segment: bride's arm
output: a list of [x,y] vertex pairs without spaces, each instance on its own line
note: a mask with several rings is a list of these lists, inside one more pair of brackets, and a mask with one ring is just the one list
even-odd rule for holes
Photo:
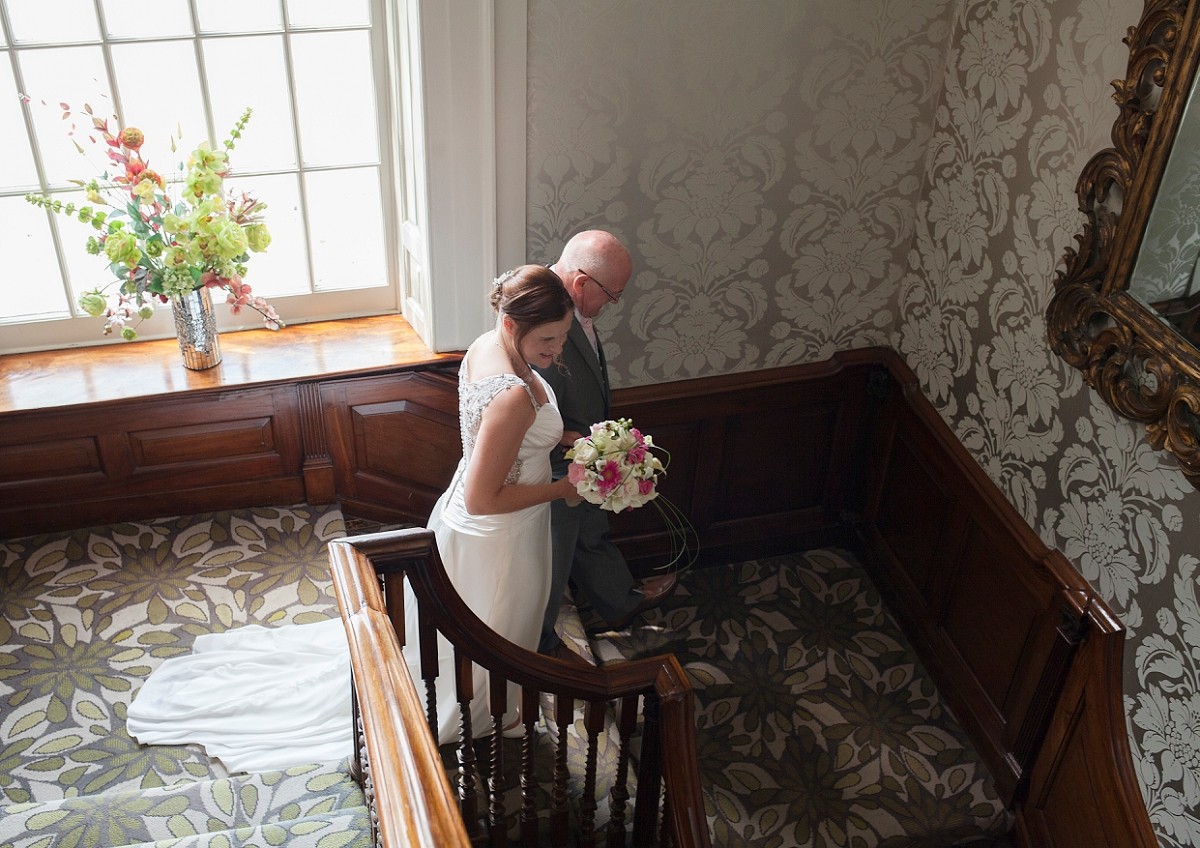
[[471,460],[466,469],[464,502],[469,513],[476,515],[508,513],[575,494],[575,487],[564,478],[552,483],[532,485],[504,483],[516,459],[521,443],[527,430],[534,423],[535,413],[527,392],[521,386],[513,386],[498,393],[484,410]]

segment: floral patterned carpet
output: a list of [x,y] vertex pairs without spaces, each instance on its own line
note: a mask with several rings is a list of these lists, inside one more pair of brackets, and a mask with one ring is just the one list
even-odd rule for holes
[[593,636],[592,649],[606,661],[673,651],[689,674],[697,695],[699,757],[714,846],[843,848],[899,848],[909,846],[1005,845],[1014,820],[1000,802],[992,780],[854,556],[845,550],[824,549],[687,572],[674,596],[629,631]]
[[[165,658],[188,652],[196,635],[252,624],[302,623],[336,616],[324,546],[347,531],[339,510],[301,505],[158,519],[0,542],[0,845],[28,846],[145,844],[202,845],[214,832],[265,844],[364,844],[368,837],[361,797],[342,763],[255,776],[232,776],[195,746],[139,746],[125,731],[126,708],[147,675]],[[688,572],[670,600],[629,631],[587,636],[588,611],[562,617],[566,637],[604,661],[665,651],[676,651],[696,686],[703,780],[714,845],[784,848],[791,846],[909,846],[1000,845],[1012,823],[989,778],[852,554],[828,549]]]
[[69,846],[86,848],[154,842],[158,845],[202,845],[211,834],[227,834],[226,844],[318,845],[333,832],[337,845],[369,845],[369,823],[359,788],[348,776],[348,762],[234,778],[196,746],[141,746],[124,731],[127,706],[145,678],[163,659],[188,652],[196,635],[252,624],[300,623],[336,616],[325,543],[346,533],[340,510],[301,505],[151,520],[3,541],[0,549],[0,846]]

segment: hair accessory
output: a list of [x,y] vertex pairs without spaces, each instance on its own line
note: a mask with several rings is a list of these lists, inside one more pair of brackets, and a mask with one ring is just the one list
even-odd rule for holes
[[503,273],[494,279],[493,284],[494,288],[500,288],[510,278],[515,275],[516,271],[514,268]]

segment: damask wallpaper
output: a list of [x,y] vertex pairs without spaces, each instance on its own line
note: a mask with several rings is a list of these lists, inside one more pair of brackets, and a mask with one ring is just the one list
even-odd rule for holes
[[1081,225],[1073,188],[1085,160],[1106,145],[1116,112],[1109,82],[1123,74],[1128,53],[1120,40],[1142,11],[1138,0],[611,0],[530,0],[528,61],[528,248],[530,259],[550,261],[569,234],[590,227],[608,228],[627,241],[636,267],[625,297],[598,320],[617,384],[627,386],[827,359],[836,350],[890,343],[918,374],[924,391],[986,471],[1046,542],[1064,552],[1116,610],[1128,629],[1125,682],[1131,744],[1148,808],[1163,847],[1200,844],[1200,550],[1200,498],[1167,458],[1149,449],[1141,429],[1117,418],[1046,345],[1043,316],[1063,254]]

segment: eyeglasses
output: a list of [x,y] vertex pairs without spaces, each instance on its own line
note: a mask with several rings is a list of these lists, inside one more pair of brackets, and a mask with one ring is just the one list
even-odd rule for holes
[[578,272],[585,275],[589,279],[596,284],[607,297],[614,304],[619,302],[619,295],[615,295],[597,279],[592,275],[582,269],[577,269]]

